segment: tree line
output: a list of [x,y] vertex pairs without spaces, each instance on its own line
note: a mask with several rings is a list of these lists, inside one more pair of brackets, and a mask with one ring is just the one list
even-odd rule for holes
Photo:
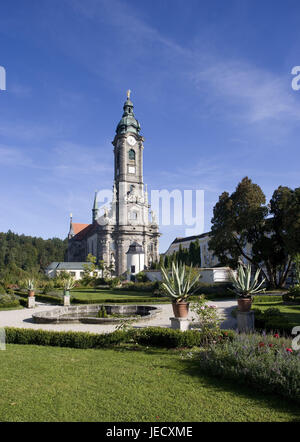
[[21,277],[27,274],[43,274],[46,267],[53,261],[64,261],[67,249],[67,239],[63,240],[56,238],[46,240],[38,237],[33,237],[14,233],[9,230],[7,233],[0,233],[0,279],[8,279],[10,283],[15,283]]
[[181,262],[188,266],[199,267],[201,266],[200,241],[197,239],[194,241],[190,242],[189,247],[184,249],[180,243],[178,251],[174,251],[171,255],[160,255],[160,258],[158,262],[153,262],[150,269],[159,269],[162,265],[166,268],[170,268],[172,266],[172,262]]

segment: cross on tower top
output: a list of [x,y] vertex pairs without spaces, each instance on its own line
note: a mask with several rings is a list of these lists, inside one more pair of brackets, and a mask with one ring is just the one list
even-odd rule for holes
[[129,90],[131,89],[127,90],[127,98],[130,99],[131,90]]

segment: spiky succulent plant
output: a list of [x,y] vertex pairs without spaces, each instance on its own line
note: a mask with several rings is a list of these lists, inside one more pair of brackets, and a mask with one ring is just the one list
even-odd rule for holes
[[32,277],[31,279],[27,279],[25,282],[27,289],[28,290],[33,291],[31,290],[35,290],[35,281]]
[[63,287],[65,291],[67,291],[71,290],[75,287],[76,283],[76,281],[74,277],[70,275],[64,279],[63,282]]
[[162,280],[162,287],[165,293],[171,298],[173,302],[180,303],[178,302],[186,301],[188,297],[192,294],[192,289],[200,277],[200,273],[193,277],[192,276],[192,266],[190,266],[189,270],[186,270],[186,266],[180,262],[181,263],[177,263],[172,262],[171,271],[166,270],[164,266],[161,266]]
[[245,268],[243,265],[239,264],[238,268],[236,273],[231,270],[231,276],[233,287],[234,287],[232,291],[240,298],[251,298],[253,295],[265,291],[261,288],[266,279],[259,282],[260,269],[257,269],[255,274],[252,279],[252,269],[249,263]]

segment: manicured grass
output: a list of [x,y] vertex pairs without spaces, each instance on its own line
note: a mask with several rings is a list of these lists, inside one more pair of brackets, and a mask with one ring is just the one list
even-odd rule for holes
[[200,374],[193,360],[182,356],[182,351],[169,350],[121,348],[114,350],[85,350],[65,348],[13,345],[7,345],[7,351],[0,351],[0,421],[123,421],[136,422],[149,421],[153,422],[166,421],[180,422],[189,421],[299,421],[299,407],[283,399],[253,391],[230,382]]
[[113,290],[100,290],[90,289],[92,290],[84,289],[80,289],[76,290],[72,290],[71,295],[74,297],[81,299],[101,299],[110,298],[121,299],[128,298],[126,299],[139,297],[143,298],[147,298],[151,297],[152,293],[138,292],[123,291]]
[[150,298],[152,303],[170,302],[169,298],[163,297],[154,297],[151,292],[143,292],[114,290],[106,290],[84,289],[79,289],[77,290],[72,290],[71,295],[71,300],[75,298],[76,299],[84,301],[93,300],[93,301],[106,302],[106,300],[113,301],[113,300],[117,301],[132,302],[144,302],[145,299],[148,303]]
[[252,308],[258,308],[264,311],[265,310],[269,308],[278,308],[283,315],[288,321],[289,322],[294,323],[298,323],[300,326],[300,305],[286,305],[282,302],[264,302],[260,303],[252,304]]

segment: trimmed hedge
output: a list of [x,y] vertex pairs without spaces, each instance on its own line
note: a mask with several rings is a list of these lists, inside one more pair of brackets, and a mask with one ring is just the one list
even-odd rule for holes
[[27,303],[28,303],[27,299],[25,298],[20,297],[19,300],[20,305],[24,307],[27,307]]
[[4,303],[0,303],[0,310],[3,309],[11,308],[13,308],[11,309],[20,307],[20,304],[18,300],[15,300],[10,302]]
[[15,308],[19,307],[20,305],[18,298],[14,293],[2,293],[4,294],[0,294],[0,309],[4,309]]
[[[50,294],[46,295],[39,293],[35,292],[35,298],[37,301],[54,303],[55,304],[61,304],[63,298],[58,295],[56,291],[54,296]],[[21,296],[21,299],[25,299],[27,303],[28,293],[25,291],[20,291],[19,290],[18,295]]]
[[268,332],[276,332],[285,335],[291,335],[292,328],[298,325],[297,323],[291,322],[282,314],[278,308],[270,308],[266,310],[262,310],[258,308],[253,309],[255,316],[255,328],[258,330],[264,330]]
[[283,296],[281,295],[255,295],[253,298],[253,304],[263,303],[278,302],[282,302],[283,298]]
[[91,348],[101,348],[118,344],[122,342],[126,342],[128,338],[127,333],[123,331],[117,331],[107,334],[93,334],[85,332],[56,332],[38,329],[39,330],[31,329],[12,328],[9,327],[5,328],[6,334],[6,343],[15,344],[51,346],[65,347],[86,349]]
[[[6,327],[6,342],[10,344],[20,344],[65,347],[86,349],[91,348],[101,348],[110,347],[124,343],[135,343],[143,345],[167,348],[189,347],[200,346],[205,342],[205,336],[200,332],[196,330],[190,330],[183,332],[177,330],[155,327],[151,327],[144,329],[135,329],[115,331],[107,334],[94,334],[86,332],[61,332],[42,330],[14,328]],[[231,330],[222,330],[220,337],[224,339],[232,339],[235,333]]]
[[[188,330],[183,332],[179,330],[170,329],[168,328],[150,327],[139,330],[136,336],[136,339],[139,344],[148,346],[163,347],[170,348],[187,347],[202,346],[206,341],[206,335],[196,330]],[[232,339],[236,333],[231,330],[220,330],[220,337],[223,339]]]

